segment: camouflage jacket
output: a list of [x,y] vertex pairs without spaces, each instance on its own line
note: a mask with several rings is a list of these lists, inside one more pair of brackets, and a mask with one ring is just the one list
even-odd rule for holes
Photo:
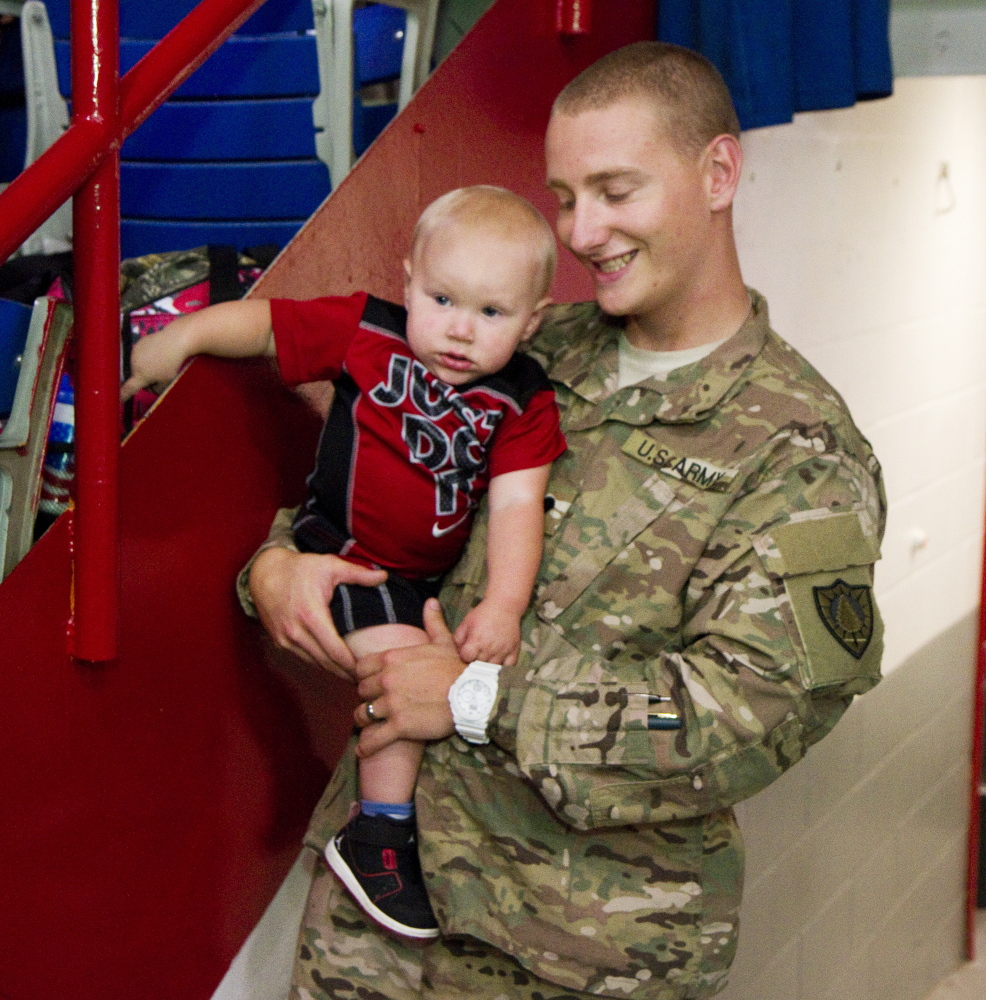
[[[503,670],[489,746],[472,746],[455,737],[428,746],[416,794],[423,868],[443,933],[473,935],[502,949],[536,974],[562,987],[605,996],[673,1000],[711,996],[722,988],[736,947],[743,861],[742,843],[730,806],[768,785],[831,729],[851,699],[878,681],[883,631],[872,597],[872,572],[886,515],[879,466],[838,395],[798,353],[769,330],[766,302],[754,292],[754,310],[742,329],[706,358],[669,376],[616,390],[619,325],[591,304],[556,307],[532,346],[556,387],[569,449],[553,466],[544,554],[533,604],[523,621],[523,650],[517,667]],[[469,549],[447,579],[442,598],[452,627],[484,592],[485,519],[478,518]],[[318,849],[342,825],[356,789],[352,755],[344,759],[313,818],[308,841]]]

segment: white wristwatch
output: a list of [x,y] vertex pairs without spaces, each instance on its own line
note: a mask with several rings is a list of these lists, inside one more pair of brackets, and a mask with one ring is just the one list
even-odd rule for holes
[[488,744],[487,726],[496,702],[500,665],[477,660],[470,663],[449,689],[448,698],[456,731],[466,741],[475,744]]

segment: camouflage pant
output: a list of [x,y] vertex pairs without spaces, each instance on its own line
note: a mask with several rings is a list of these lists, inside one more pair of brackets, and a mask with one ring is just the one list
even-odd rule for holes
[[572,992],[531,975],[505,953],[473,938],[440,939],[426,944],[414,944],[390,935],[368,920],[325,864],[319,858],[302,928],[300,946],[292,980],[291,1000],[462,1000],[473,997],[485,1000],[590,1000],[590,993]]

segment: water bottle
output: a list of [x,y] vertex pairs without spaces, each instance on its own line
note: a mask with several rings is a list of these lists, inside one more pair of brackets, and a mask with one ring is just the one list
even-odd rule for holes
[[75,474],[74,443],[75,426],[74,393],[68,373],[62,374],[48,440],[42,475],[42,486],[39,512],[56,517],[68,508],[71,492],[71,484]]

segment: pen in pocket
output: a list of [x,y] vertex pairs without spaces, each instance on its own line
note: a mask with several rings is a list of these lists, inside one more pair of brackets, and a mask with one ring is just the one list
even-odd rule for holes
[[[647,720],[647,730],[676,730],[682,727],[681,719],[676,713],[664,712],[648,713]],[[673,700],[668,696],[656,695],[648,695],[648,705],[657,705],[669,703]]]

